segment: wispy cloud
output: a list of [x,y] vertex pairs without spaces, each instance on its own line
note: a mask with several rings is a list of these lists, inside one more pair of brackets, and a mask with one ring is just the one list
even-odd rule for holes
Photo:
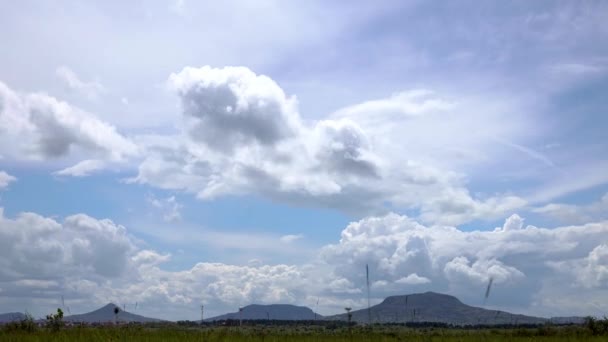
[[280,237],[281,242],[287,243],[291,243],[303,238],[304,237],[303,234],[299,234],[293,235],[289,234],[291,235],[285,235]]
[[156,209],[154,210],[160,210],[162,215],[163,220],[166,222],[176,222],[182,220],[181,214],[181,210],[184,206],[178,202],[175,196],[172,196],[165,198],[160,199],[151,194],[146,197],[146,201]]
[[499,143],[512,148],[523,153],[531,158],[541,162],[547,166],[554,168],[557,166],[545,155],[531,148],[512,142],[502,139],[495,137],[493,138]]
[[100,83],[96,81],[92,81],[86,82],[80,79],[76,73],[72,70],[66,66],[61,66],[56,69],[56,74],[59,79],[66,85],[68,89],[75,91],[81,94],[90,100],[95,100],[105,91],[105,87]]

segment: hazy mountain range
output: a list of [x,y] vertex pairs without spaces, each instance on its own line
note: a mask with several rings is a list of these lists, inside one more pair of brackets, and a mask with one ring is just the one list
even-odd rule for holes
[[[356,310],[351,312],[353,321],[360,323],[392,323],[423,322],[434,322],[458,325],[468,325],[485,324],[489,325],[504,324],[542,324],[549,321],[557,324],[582,323],[583,317],[563,317],[545,318],[515,314],[498,310],[492,310],[466,305],[455,297],[448,295],[431,292],[388,297],[382,302],[367,309]],[[284,304],[262,305],[253,304],[244,307],[242,313],[243,320],[347,320],[347,313],[330,316],[323,316],[316,314],[308,307]],[[103,322],[114,322],[115,318],[114,310],[117,306],[111,303],[101,308],[91,312],[75,315],[67,316],[63,319],[68,322],[84,322],[88,323]],[[143,316],[120,310],[116,318],[120,322],[158,322],[163,320]],[[241,314],[237,311],[205,319],[206,322],[232,319],[237,320],[241,318]],[[0,323],[22,320],[26,316],[21,313],[0,314]]]
[[10,313],[4,313],[0,314],[0,323],[6,323],[14,321],[18,321],[22,320],[26,318],[26,315],[22,313],[18,312],[14,312]]

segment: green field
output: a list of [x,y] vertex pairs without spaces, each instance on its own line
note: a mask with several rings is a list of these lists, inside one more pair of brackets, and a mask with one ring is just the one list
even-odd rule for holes
[[327,341],[343,342],[372,341],[515,341],[606,341],[608,337],[595,335],[586,327],[546,327],[526,329],[493,329],[471,330],[447,329],[412,329],[401,327],[375,327],[371,329],[356,327],[350,331],[346,328],[330,330],[319,327],[227,327],[204,328],[160,327],[153,328],[139,326],[133,327],[111,327],[73,327],[54,332],[44,328],[38,328],[33,331],[28,331],[4,329],[0,330],[0,341],[211,341],[244,341],[259,342],[284,341],[304,342]]

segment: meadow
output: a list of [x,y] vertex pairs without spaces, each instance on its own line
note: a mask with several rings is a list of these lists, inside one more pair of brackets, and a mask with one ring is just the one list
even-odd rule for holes
[[320,327],[292,327],[288,326],[272,327],[181,327],[172,325],[158,327],[140,326],[68,327],[55,331],[38,327],[28,330],[3,327],[0,331],[0,341],[208,341],[261,342],[282,341],[305,342],[331,341],[335,342],[392,341],[418,341],[422,342],[443,341],[562,341],[607,341],[606,332],[593,331],[585,326],[574,326],[560,327],[546,326],[534,328],[487,329],[457,329],[431,328],[415,329],[399,326],[354,327],[350,330],[346,327],[331,329]]

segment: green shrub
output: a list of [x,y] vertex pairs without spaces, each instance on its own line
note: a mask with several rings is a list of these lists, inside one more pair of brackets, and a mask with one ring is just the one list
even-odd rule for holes
[[19,321],[10,322],[4,325],[2,330],[6,332],[33,332],[37,330],[37,327],[32,316],[27,313],[25,318]]
[[54,332],[61,330],[64,326],[63,317],[63,312],[59,307],[56,314],[50,314],[46,316],[46,324],[47,328]]

